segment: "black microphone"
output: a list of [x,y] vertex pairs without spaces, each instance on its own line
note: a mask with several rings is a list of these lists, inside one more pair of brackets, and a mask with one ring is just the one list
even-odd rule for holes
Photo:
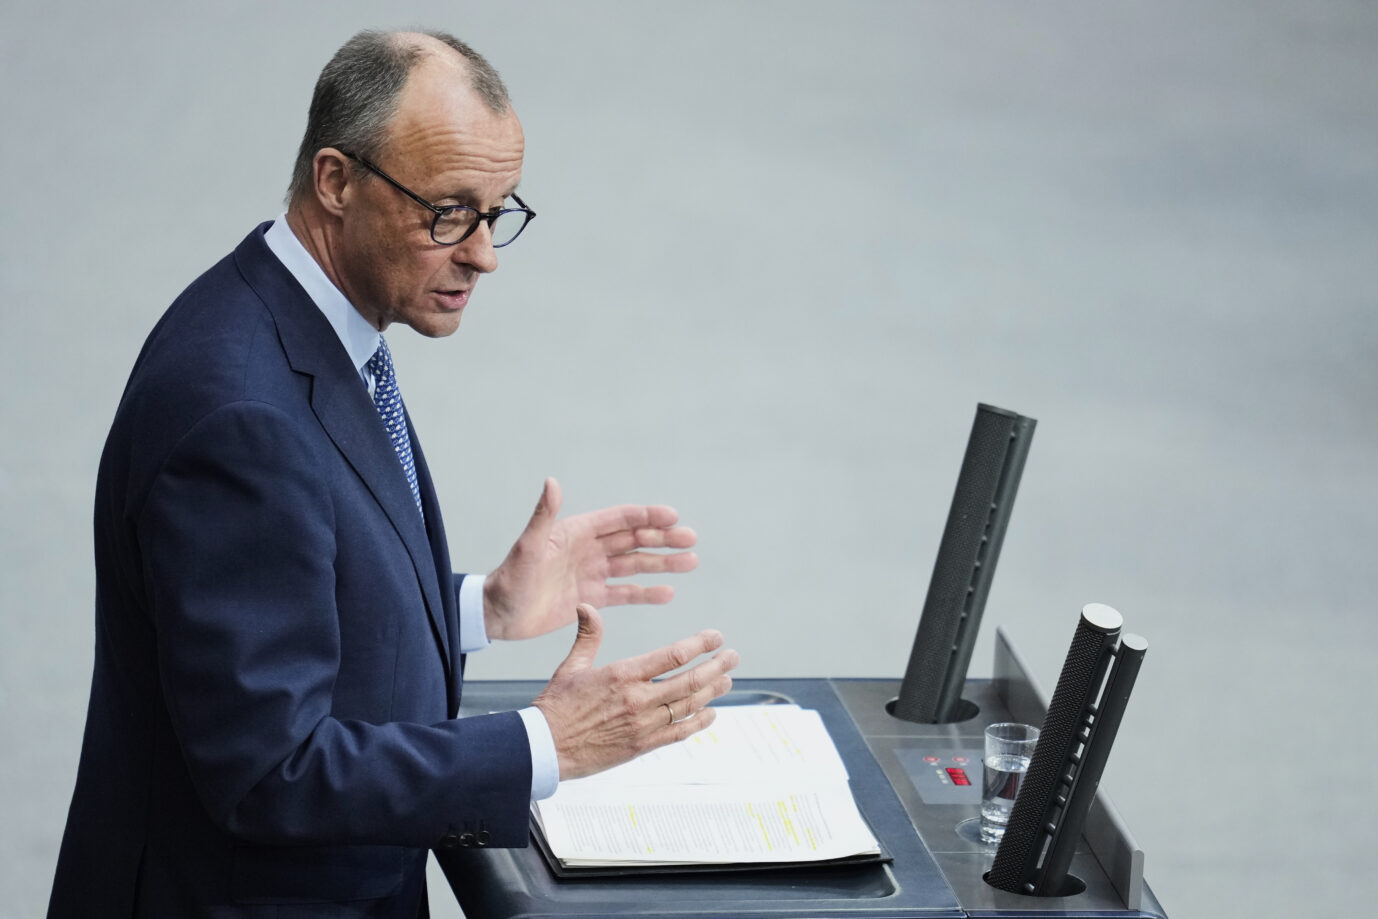
[[969,663],[1037,420],[986,404],[978,404],[976,413],[904,679],[890,712],[898,718],[919,723],[945,723],[970,719],[978,712],[974,704],[960,699]]
[[1007,892],[1065,897],[1085,888],[1079,880],[1068,876],[1068,869],[1146,649],[1146,642],[1137,635],[1120,636],[1123,619],[1115,609],[1102,604],[1088,604],[1082,611],[1023,784],[1015,800],[1005,832],[985,880]]

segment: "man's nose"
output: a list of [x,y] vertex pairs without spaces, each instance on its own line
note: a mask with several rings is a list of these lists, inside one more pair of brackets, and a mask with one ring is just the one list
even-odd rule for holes
[[467,265],[482,273],[489,273],[497,269],[498,263],[496,251],[492,244],[491,228],[488,221],[480,219],[479,224],[469,236],[459,244],[453,247],[452,257],[454,261]]

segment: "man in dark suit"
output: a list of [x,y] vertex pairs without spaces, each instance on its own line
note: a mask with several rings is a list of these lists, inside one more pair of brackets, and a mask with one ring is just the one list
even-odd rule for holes
[[[495,249],[513,240],[533,215],[517,194],[524,137],[496,72],[466,45],[444,35],[363,33],[342,47],[318,81],[285,216],[259,227],[177,299],[149,336],[130,377],[102,456],[95,507],[96,657],[83,753],[50,903],[50,917],[418,916],[425,913],[424,866],[428,847],[526,845],[529,800],[551,793],[558,780],[596,772],[704,728],[738,658],[711,629],[631,660],[593,667],[602,628],[597,606],[669,600],[670,588],[607,584],[608,578],[693,568],[692,552],[648,553],[645,548],[689,549],[695,540],[669,507],[629,505],[560,520],[560,490],[548,479],[532,519],[501,566],[486,578],[452,574],[440,509],[417,435],[407,419],[382,331],[398,323],[431,337],[454,333],[480,276],[497,268]],[[465,653],[490,641],[542,635],[578,619],[574,648],[530,709],[457,720]],[[661,676],[713,651],[715,655],[673,676]]]

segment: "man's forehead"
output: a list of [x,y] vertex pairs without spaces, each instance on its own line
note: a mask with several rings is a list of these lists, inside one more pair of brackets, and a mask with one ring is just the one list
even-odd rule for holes
[[464,83],[429,79],[409,87],[417,92],[405,92],[384,153],[385,167],[436,196],[457,196],[480,201],[484,207],[511,193],[520,180],[524,150],[524,139],[519,121],[510,109],[497,114]]
[[480,101],[477,106],[453,105],[418,105],[401,109],[393,123],[387,147],[397,153],[461,158],[478,157],[508,168],[519,168],[524,150],[524,137],[520,123],[510,110],[500,115],[492,112]]
[[512,136],[521,134],[520,124],[510,106],[496,112],[473,87],[467,63],[450,49],[442,45],[445,54],[428,55],[413,68],[400,95],[394,127],[427,130],[453,125],[466,126],[473,130]]

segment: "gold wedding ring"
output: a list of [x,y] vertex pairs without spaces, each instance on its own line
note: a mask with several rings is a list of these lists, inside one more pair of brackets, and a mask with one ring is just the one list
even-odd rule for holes
[[669,703],[664,703],[662,706],[666,708],[668,716],[667,726],[675,724],[676,716],[674,711]]

